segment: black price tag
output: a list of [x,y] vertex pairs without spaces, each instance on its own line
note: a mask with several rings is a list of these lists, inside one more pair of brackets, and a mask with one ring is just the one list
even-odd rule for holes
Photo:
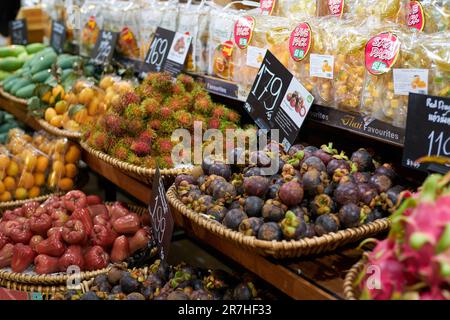
[[175,77],[182,71],[188,53],[192,38],[191,36],[176,32],[158,27],[157,29],[149,50],[142,65],[141,72],[161,72],[165,71],[168,72]]
[[11,44],[21,45],[25,45],[28,43],[27,32],[27,23],[25,19],[22,19],[18,20],[14,20],[9,22],[10,35],[11,39]]
[[161,178],[159,167],[157,166],[152,186],[152,195],[149,207],[148,207],[151,219],[151,224],[154,238],[160,252],[160,256],[163,261],[167,258],[169,248],[172,236],[174,223],[172,215],[166,199],[166,194],[163,182]]
[[96,42],[94,49],[92,53],[92,58],[96,64],[102,64],[109,63],[113,56],[118,37],[118,33],[110,31],[105,30],[101,30]]
[[450,168],[449,166],[434,164],[420,164],[415,161],[421,157],[437,155],[439,156],[450,157],[450,98],[441,97],[410,93],[409,96],[407,120],[402,164],[407,167],[425,171],[433,171],[443,173],[447,172]]
[[63,52],[65,39],[66,37],[66,28],[63,22],[57,21],[52,21],[52,29],[50,43],[51,47],[59,54]]
[[314,98],[301,84],[275,57],[271,52],[267,50],[244,106],[259,127],[266,130],[274,129],[278,129],[280,142],[288,149],[295,141],[305,118],[312,104]]

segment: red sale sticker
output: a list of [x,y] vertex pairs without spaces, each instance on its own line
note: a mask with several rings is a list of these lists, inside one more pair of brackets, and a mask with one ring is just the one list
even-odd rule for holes
[[271,15],[274,9],[276,4],[276,0],[260,0],[260,9],[261,15]]
[[410,1],[409,3],[407,19],[407,26],[411,28],[414,28],[420,31],[423,31],[425,23],[425,19],[423,7],[419,1]]
[[371,38],[367,43],[365,49],[365,64],[366,68],[370,73],[374,75],[378,75],[386,73],[390,70],[395,63],[398,57],[400,49],[400,41],[396,35],[390,32],[385,32],[377,35]]
[[222,44],[222,55],[226,58],[227,58],[231,57],[233,49],[234,46],[232,41],[228,40]]
[[244,49],[248,46],[251,41],[253,33],[255,22],[254,18],[250,16],[244,16],[246,17],[242,17],[237,20],[234,26],[234,40],[236,44],[240,49]]
[[329,11],[331,16],[336,16],[341,17],[343,13],[344,5],[344,1],[346,0],[328,0],[328,5]]
[[304,59],[308,54],[311,47],[312,39],[311,35],[312,31],[310,26],[307,22],[302,22],[292,31],[290,36],[289,43],[289,48],[291,57],[295,61],[300,61]]

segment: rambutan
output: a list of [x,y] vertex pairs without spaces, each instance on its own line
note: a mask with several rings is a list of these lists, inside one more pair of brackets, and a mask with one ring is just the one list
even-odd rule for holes
[[172,168],[173,166],[173,162],[171,156],[172,155],[163,155],[165,156],[158,157],[158,163],[161,168]]
[[164,105],[174,111],[174,112],[182,110],[188,110],[190,105],[190,98],[186,96],[170,96],[165,100]]
[[131,104],[139,104],[140,102],[140,98],[137,93],[136,93],[133,91],[127,91],[121,95],[121,101],[125,107]]
[[149,155],[151,151],[151,145],[146,143],[146,142],[138,140],[135,140],[131,145],[130,150],[134,152],[138,157],[141,157]]
[[114,146],[111,151],[111,155],[116,158],[123,161],[126,161],[130,154],[130,149],[129,151],[128,147],[121,143],[119,143]]
[[175,95],[183,95],[187,92],[186,91],[183,85],[178,82],[177,83],[173,85],[172,93]]
[[152,98],[147,98],[142,102],[142,106],[145,110],[148,116],[151,116],[156,114],[160,107],[160,104],[156,99]]
[[227,111],[225,107],[221,105],[217,105],[213,107],[212,115],[215,119],[216,118],[220,119],[224,117]]
[[145,131],[141,132],[138,138],[138,140],[143,141],[149,144],[151,144],[156,135],[154,131],[152,129],[148,128]]
[[227,119],[231,122],[235,123],[239,122],[240,118],[240,116],[237,112],[230,110],[229,109],[226,115]]
[[192,125],[192,116],[189,112],[181,110],[179,111],[178,111],[174,114],[174,118],[179,126],[180,127],[186,128],[190,128]]
[[181,74],[176,78],[176,82],[183,85],[184,89],[189,92],[190,92],[193,90],[195,83],[193,78],[192,77],[185,74]]
[[156,168],[156,161],[155,157],[151,156],[147,156],[143,158],[143,162],[142,165],[148,168]]
[[209,114],[211,112],[212,108],[212,103],[210,99],[203,97],[199,97],[201,98],[195,98],[194,106],[194,110],[201,113],[205,114]]
[[105,130],[106,129],[114,135],[119,137],[123,135],[124,133],[124,123],[122,118],[118,115],[113,113],[109,113],[104,116],[104,122],[106,126]]
[[128,105],[124,111],[124,114],[125,118],[130,119],[143,119],[147,114],[147,112],[143,105],[142,105],[134,103],[129,105]]
[[228,129],[230,129],[234,130],[238,129],[238,126],[234,123],[227,121],[223,121],[225,122],[221,122],[219,129],[223,131],[224,131]]
[[132,136],[136,136],[140,134],[145,128],[145,125],[143,120],[137,118],[135,119],[131,119],[126,121],[126,130],[128,134]]
[[101,151],[105,151],[108,149],[109,145],[108,137],[106,133],[101,131],[98,131],[93,133],[91,140],[93,147]]
[[142,165],[143,161],[144,158],[142,158],[131,152],[128,157],[126,161],[129,163],[139,166]]
[[158,139],[157,139],[154,145],[154,147],[160,154],[169,153],[172,151],[173,145],[172,140],[171,142],[170,138],[160,138]]
[[158,131],[158,134],[164,134],[171,135],[175,129],[177,129],[179,126],[171,119],[161,120],[161,127]]
[[159,130],[161,127],[161,121],[158,119],[153,119],[155,120],[151,120],[148,124],[151,128],[155,130]]
[[151,85],[156,91],[164,94],[171,93],[172,91],[173,84],[172,80],[172,76],[168,73],[167,72],[164,72],[160,73],[156,73],[154,77],[150,81]]
[[208,129],[219,129],[219,128],[221,124],[220,120],[216,118],[211,118],[208,122]]
[[173,112],[169,107],[163,106],[160,110],[160,112],[159,112],[162,119],[168,119],[172,116]]

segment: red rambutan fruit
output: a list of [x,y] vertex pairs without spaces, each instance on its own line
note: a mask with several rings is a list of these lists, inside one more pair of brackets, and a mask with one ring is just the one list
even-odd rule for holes
[[216,118],[211,118],[208,122],[208,129],[219,129],[219,128],[221,124],[220,120]]
[[150,154],[151,150],[151,146],[145,142],[144,141],[136,140],[138,141],[134,141],[131,145],[130,150],[134,152],[138,157],[142,157]]

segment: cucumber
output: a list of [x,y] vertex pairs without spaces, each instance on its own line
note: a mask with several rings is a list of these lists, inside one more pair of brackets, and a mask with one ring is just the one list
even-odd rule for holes
[[47,46],[42,43],[33,43],[26,46],[26,51],[29,53],[27,54],[31,54],[39,52],[45,49],[46,47]]
[[32,82],[44,83],[48,78],[51,74],[51,69],[45,69],[47,70],[43,70],[34,74],[31,79],[34,81]]
[[10,72],[0,70],[0,81],[2,81],[6,79],[7,78],[12,75]]
[[20,68],[21,68],[24,63],[25,62],[16,57],[7,57],[0,60],[0,70],[7,71],[14,71]]
[[11,94],[16,95],[17,91],[26,86],[32,83],[31,82],[31,81],[27,79],[22,78],[15,82],[15,83],[12,87],[10,91]]
[[23,87],[17,91],[15,95],[20,98],[25,98],[27,99],[33,96],[34,89],[36,88],[36,84],[30,84],[24,87]]
[[80,61],[80,57],[76,56],[69,56],[63,57],[59,56],[57,60],[57,66],[63,68],[61,69],[65,69],[72,68],[74,64],[75,63],[79,61]]
[[31,72],[34,74],[40,71],[50,68],[55,61],[56,61],[57,57],[56,53],[52,52],[49,53],[38,57],[37,61],[33,62],[31,66]]

